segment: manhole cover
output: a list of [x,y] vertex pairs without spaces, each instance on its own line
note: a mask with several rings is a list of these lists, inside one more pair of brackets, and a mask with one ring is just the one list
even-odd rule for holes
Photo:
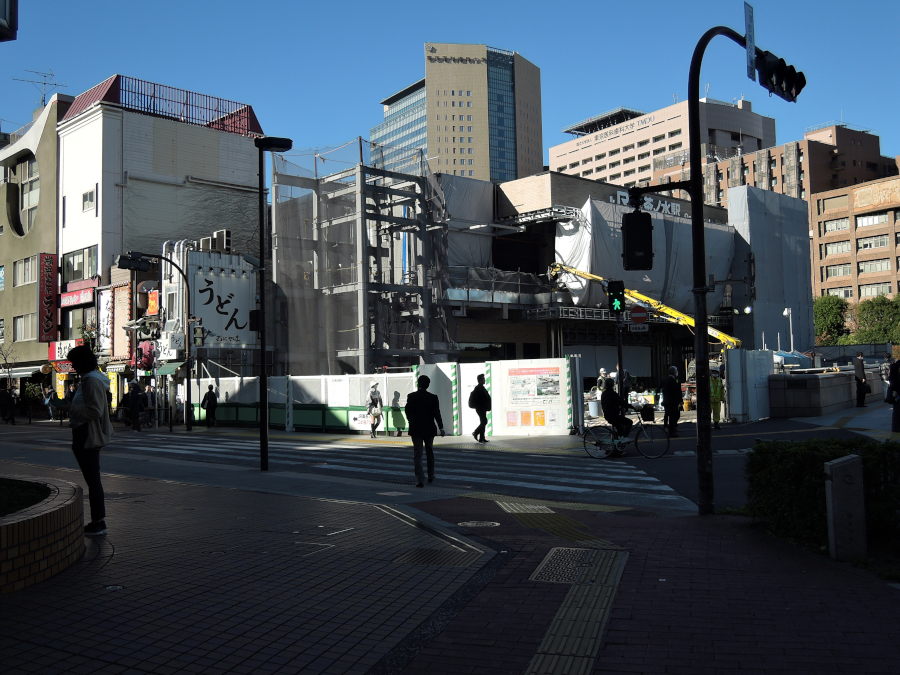
[[552,548],[528,580],[556,583],[571,583],[576,580],[582,568],[589,564],[591,549],[571,548]]
[[457,524],[460,527],[470,528],[473,527],[498,527],[500,524],[496,522],[486,521],[468,521],[464,522],[461,522]]
[[119,585],[110,585],[105,587],[106,590],[115,591],[124,589],[123,588],[123,586]]

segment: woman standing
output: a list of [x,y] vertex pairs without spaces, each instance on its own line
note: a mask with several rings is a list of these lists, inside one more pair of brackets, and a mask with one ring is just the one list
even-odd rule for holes
[[371,437],[376,439],[376,430],[379,426],[381,421],[383,410],[383,403],[381,395],[377,388],[379,383],[372,381],[370,385],[370,391],[368,395],[367,406],[367,411],[371,420]]
[[81,384],[70,403],[58,402],[57,407],[68,410],[72,432],[72,449],[89,490],[91,521],[84,529],[86,535],[106,535],[104,494],[100,476],[99,457],[100,450],[110,443],[113,431],[109,416],[108,400],[109,378],[98,370],[96,357],[88,346],[78,346],[69,351],[67,358],[72,364],[77,374],[81,376]]
[[891,431],[896,433],[900,431],[900,360],[891,364],[889,369],[888,384],[888,388],[885,397],[885,402],[892,405],[892,410]]

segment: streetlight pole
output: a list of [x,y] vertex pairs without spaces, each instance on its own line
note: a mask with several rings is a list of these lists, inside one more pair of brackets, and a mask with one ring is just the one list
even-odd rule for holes
[[793,355],[794,349],[794,340],[792,324],[792,308],[784,308],[783,315],[789,317],[790,342],[790,350]]
[[[707,284],[701,155],[701,138],[699,100],[701,62],[707,46],[714,36],[723,35],[743,47],[747,46],[746,38],[728,27],[716,26],[705,32],[696,45],[690,65],[688,87],[690,187],[692,234],[693,290],[695,301],[695,373],[697,389],[697,444],[696,448],[699,492],[698,509],[699,515],[715,514],[711,438],[711,409],[709,375],[709,346],[707,340],[708,319],[706,297],[712,288]],[[754,46],[754,62],[760,73],[760,84],[774,94],[793,103],[806,83],[805,77],[773,55]]]
[[258,320],[258,331],[260,350],[260,365],[259,388],[260,400],[259,407],[260,471],[268,471],[268,397],[266,359],[266,319],[265,315],[266,301],[265,273],[266,263],[267,239],[265,184],[265,152],[286,152],[292,148],[292,139],[273,137],[260,137],[253,140],[259,152],[258,172],[259,236],[259,246],[258,295],[259,299]]

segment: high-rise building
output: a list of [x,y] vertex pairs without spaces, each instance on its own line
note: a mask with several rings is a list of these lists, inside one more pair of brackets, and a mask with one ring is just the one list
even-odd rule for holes
[[431,171],[498,182],[510,180],[540,172],[543,167],[540,69],[517,53],[478,45],[426,43],[425,48],[425,77],[382,101],[385,121],[370,130],[370,141],[388,146],[380,162],[384,168],[402,171],[409,156],[408,149],[420,149],[426,154]]
[[[629,187],[641,184],[649,184],[659,167],[684,167],[689,161],[688,103],[684,101],[650,113],[621,107],[562,129],[576,138],[550,148],[550,169],[557,172],[584,177],[592,180]],[[705,98],[700,100],[701,153],[712,161],[773,146],[776,138],[775,119],[752,112],[751,102],[743,99],[732,104]]]

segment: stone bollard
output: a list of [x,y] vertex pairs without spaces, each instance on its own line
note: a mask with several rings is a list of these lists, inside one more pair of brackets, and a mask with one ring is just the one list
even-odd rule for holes
[[848,561],[854,558],[867,558],[867,551],[862,460],[858,455],[850,455],[824,464],[826,479],[826,500],[830,557],[840,561]]

